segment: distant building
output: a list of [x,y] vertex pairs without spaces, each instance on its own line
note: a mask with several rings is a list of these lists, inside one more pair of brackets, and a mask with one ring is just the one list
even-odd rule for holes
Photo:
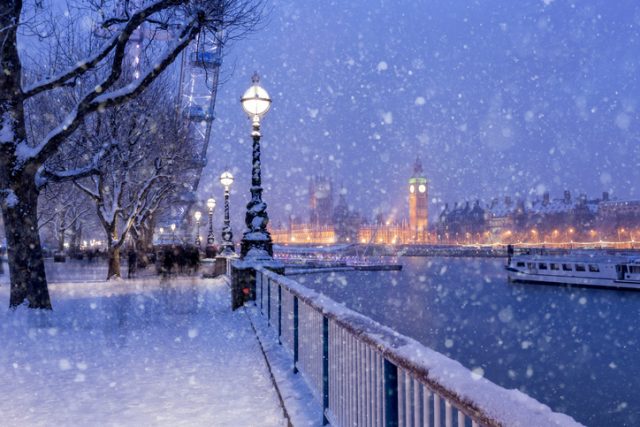
[[333,188],[332,181],[324,177],[319,176],[315,176],[311,178],[309,186],[310,220],[309,222],[311,226],[319,227],[332,225],[333,221]]
[[412,176],[408,179],[409,201],[409,228],[414,234],[414,240],[423,240],[419,237],[427,231],[428,223],[428,181],[424,175],[422,164],[419,156],[414,163]]
[[595,221],[596,227],[603,235],[608,237],[627,238],[632,239],[629,233],[640,228],[640,200],[609,200],[607,193],[603,193],[603,200],[600,204]]
[[340,191],[337,205],[335,206],[333,216],[333,225],[335,232],[335,240],[340,243],[358,242],[358,234],[362,224],[362,221],[359,213],[349,209],[346,198],[347,190],[343,187]]
[[[481,234],[485,232],[487,227],[487,210],[482,207],[478,199],[472,207],[468,201],[464,203],[455,203],[453,209],[450,210],[447,203],[439,216],[438,221],[435,226],[436,237],[438,241],[458,241],[475,239],[479,239]],[[510,216],[497,212],[493,215],[489,215],[492,221],[494,226],[504,227],[506,221],[510,220]]]
[[434,228],[438,241],[460,242],[465,241],[558,242],[586,241],[612,234],[611,230],[605,231],[607,227],[615,229],[626,223],[628,228],[640,226],[640,202],[611,202],[608,198],[608,193],[604,193],[602,199],[589,199],[583,194],[573,200],[569,191],[565,191],[562,198],[551,199],[549,193],[544,193],[541,199],[529,201],[521,199],[514,201],[509,195],[502,199],[494,198],[488,203],[476,201],[474,207],[470,209],[469,202],[456,204],[452,210],[446,203]]

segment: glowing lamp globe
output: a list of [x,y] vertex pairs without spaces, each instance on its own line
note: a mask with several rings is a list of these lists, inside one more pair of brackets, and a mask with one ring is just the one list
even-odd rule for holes
[[173,222],[170,226],[170,227],[172,231],[173,232],[174,232],[176,228],[176,224],[174,223]]
[[225,187],[229,187],[233,183],[234,179],[233,175],[228,171],[226,171],[221,174],[220,179],[221,184]]
[[200,221],[201,217],[201,213],[200,211],[196,211],[194,214],[195,219],[196,221]]
[[252,78],[253,85],[245,92],[241,99],[243,109],[249,118],[262,117],[269,110],[271,103],[271,99],[266,90],[259,85],[259,77],[257,73]]
[[215,209],[216,203],[215,199],[211,198],[207,200],[207,207],[211,210]]

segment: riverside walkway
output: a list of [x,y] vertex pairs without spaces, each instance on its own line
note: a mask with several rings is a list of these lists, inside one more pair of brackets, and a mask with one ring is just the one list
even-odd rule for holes
[[[162,283],[157,277],[109,282],[82,282],[81,270],[94,279],[90,266],[67,263],[67,269],[77,272],[72,283],[52,283],[50,287],[54,312],[40,313],[22,308],[14,312],[8,310],[8,287],[5,275],[0,286],[0,424],[15,426],[89,426],[100,425],[147,426],[284,426],[287,422],[259,343],[248,318],[243,310],[231,312],[229,290],[225,279],[180,278]],[[60,281],[61,270],[50,273]],[[65,265],[49,266],[64,269]]]

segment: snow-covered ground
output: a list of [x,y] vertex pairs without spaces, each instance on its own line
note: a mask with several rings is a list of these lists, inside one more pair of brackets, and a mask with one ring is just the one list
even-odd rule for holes
[[158,425],[221,426],[277,426],[285,424],[283,413],[254,333],[243,310],[231,313],[229,291],[224,281],[216,279],[181,278],[163,282],[156,279],[125,280],[111,283],[57,283],[49,286],[55,310],[49,313],[38,313],[22,307],[15,312],[8,310],[8,285],[0,285],[0,424],[15,426],[154,426]]

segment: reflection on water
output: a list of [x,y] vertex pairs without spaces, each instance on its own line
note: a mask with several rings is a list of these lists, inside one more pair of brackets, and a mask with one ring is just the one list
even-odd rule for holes
[[425,258],[403,258],[404,269],[400,272],[346,272],[300,276],[295,278],[358,311],[409,336],[473,369],[480,368],[489,379],[507,388],[518,388],[550,406],[555,410],[569,414],[582,423],[593,426],[640,426],[640,357],[637,352],[640,347],[640,292],[591,289],[508,283],[502,267],[504,261],[495,259]]

